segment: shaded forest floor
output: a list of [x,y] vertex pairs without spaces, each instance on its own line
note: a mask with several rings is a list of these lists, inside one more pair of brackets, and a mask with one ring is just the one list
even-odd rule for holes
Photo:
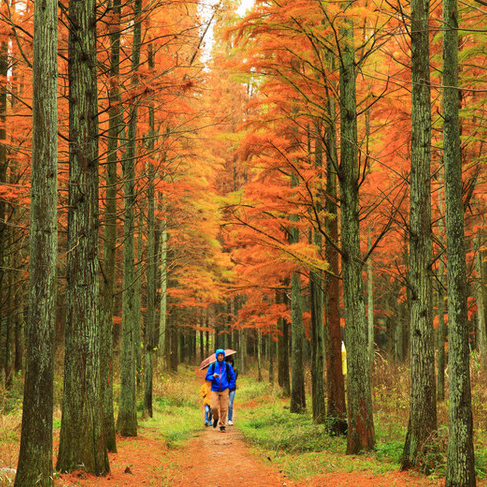
[[[397,454],[402,448],[407,408],[400,406],[405,400],[407,384],[403,385],[396,375],[395,390],[384,375],[379,386],[375,387],[377,450],[369,455],[344,455],[346,439],[327,436],[323,426],[313,425],[309,415],[294,415],[289,412],[289,399],[279,397],[279,391],[266,383],[258,383],[250,373],[240,379],[235,405],[235,426],[229,427],[226,435],[204,425],[199,389],[203,381],[202,374],[187,366],[174,376],[158,376],[154,390],[154,419],[140,419],[138,436],[134,438],[118,438],[118,452],[110,455],[111,474],[106,477],[93,477],[81,471],[57,476],[56,487],[141,487],[145,486],[212,487],[235,485],[242,487],[266,486],[271,487],[441,487],[445,484],[440,470],[430,477],[413,472],[398,472]],[[16,466],[20,436],[20,412],[18,406],[8,414],[0,414],[0,487],[13,485],[11,472]],[[57,406],[54,419],[55,433],[54,455],[56,454],[60,422],[60,410]],[[393,396],[399,389],[401,393],[394,397],[395,408],[384,410],[387,396]],[[485,431],[476,430],[477,440],[485,436]],[[477,453],[484,453],[484,445],[477,443]],[[487,487],[485,480],[478,480],[478,487]]]

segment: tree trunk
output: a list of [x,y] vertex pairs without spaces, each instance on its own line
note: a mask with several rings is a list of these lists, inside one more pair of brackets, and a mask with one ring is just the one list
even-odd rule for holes
[[304,336],[304,330],[302,314],[301,277],[298,270],[291,275],[291,316],[292,320],[291,327],[292,334],[291,379],[291,398],[290,411],[294,413],[301,413],[306,411],[304,380],[304,362],[303,358]]
[[[312,405],[313,421],[318,424],[324,423],[326,418],[325,401],[324,364],[325,360],[324,351],[325,351],[324,344],[325,336],[323,318],[324,295],[323,292],[324,281],[322,272],[318,272],[311,270],[310,275],[311,337],[311,370],[312,392]],[[321,135],[321,125],[317,124],[314,138],[315,144],[315,167],[319,169],[323,167],[323,151]],[[316,209],[319,216],[322,212],[323,188],[320,181],[320,185],[317,197]],[[322,236],[320,232],[314,230],[314,243],[321,254],[323,247]]]
[[22,284],[16,291],[14,304],[16,311],[15,331],[14,329],[15,336],[14,340],[15,342],[15,346],[14,369],[19,375],[23,368],[24,346],[24,320],[25,322],[24,313],[24,286]]
[[239,356],[240,354],[239,362],[240,366],[239,367],[239,374],[243,374],[246,369],[246,359],[245,355],[246,345],[246,332],[243,328],[239,332],[239,352],[240,350]]
[[322,274],[318,272],[310,272],[310,279],[311,311],[311,343],[312,349],[311,353],[312,389],[312,406],[313,422],[317,424],[322,424],[326,421],[324,370],[325,366],[324,345],[323,303],[323,281]]
[[[150,417],[153,417],[153,407],[152,403],[153,387],[153,360],[155,344],[155,321],[156,291],[157,293],[156,278],[157,264],[155,250],[155,189],[154,185],[155,175],[155,168],[150,160],[148,166],[148,230],[147,253],[147,305],[145,329],[145,382],[144,405],[144,414]],[[152,154],[154,150],[155,125],[154,106],[149,106],[149,132],[148,151]],[[148,64],[150,70],[154,68],[152,45],[149,45]]]
[[347,454],[352,454],[373,449],[375,445],[375,440],[370,379],[370,369],[367,358],[367,327],[362,278],[363,264],[360,253],[359,204],[359,173],[357,132],[356,81],[353,23],[346,18],[342,27],[343,40],[340,70],[341,155],[339,174],[340,188],[342,267],[345,310],[347,360],[348,410]]
[[445,205],[447,248],[447,274],[449,333],[449,350],[448,357],[449,371],[449,433],[445,487],[461,486],[472,487],[476,485],[473,439],[473,420],[472,416],[469,359],[469,347],[467,301],[466,258],[464,230],[464,214],[462,194],[462,162],[460,141],[458,73],[458,28],[459,24],[457,0],[443,0],[443,23],[444,27],[443,48],[443,117],[445,184]]
[[178,369],[180,353],[179,346],[179,328],[175,323],[175,319],[171,319],[169,326],[170,348],[170,370],[175,373],[176,373]]
[[[374,363],[374,314],[373,310],[374,306],[373,287],[373,268],[372,259],[370,255],[367,261],[367,290],[368,308],[367,312],[368,330],[368,349],[367,353],[369,366],[372,372]],[[371,249],[371,239],[369,236],[368,241],[368,248]]]
[[[57,245],[57,86],[58,81],[57,56],[57,0],[35,3],[34,21],[33,72],[33,129],[30,228],[30,277],[29,312],[26,330],[26,364],[20,448],[15,487],[54,487],[52,445],[53,435],[54,332],[55,328],[57,279],[56,279]],[[0,168],[4,162],[0,156]],[[0,139],[4,140],[4,136],[0,133]],[[0,151],[5,150],[2,144]]]
[[167,329],[167,254],[167,233],[166,226],[167,224],[165,220],[161,220],[160,227],[160,265],[161,269],[160,274],[160,287],[161,285],[160,302],[159,333],[158,346],[160,351],[159,356],[161,356],[163,369],[167,369],[169,365],[168,348],[167,344],[168,340]]
[[339,307],[340,299],[339,278],[340,270],[339,266],[338,235],[337,179],[338,159],[336,143],[336,132],[335,119],[336,115],[335,100],[331,92],[328,97],[328,110],[330,122],[326,124],[325,131],[326,158],[327,164],[327,175],[326,190],[327,198],[325,208],[330,217],[326,221],[326,232],[329,237],[325,245],[325,259],[329,264],[329,272],[325,274],[324,288],[325,332],[325,346],[327,389],[327,422],[332,434],[340,435],[347,432],[347,413],[346,409],[344,377],[342,372],[340,311]]
[[114,15],[110,35],[111,52],[110,61],[110,78],[117,81],[110,84],[109,99],[110,103],[106,167],[106,196],[104,242],[104,256],[103,260],[100,298],[101,354],[101,371],[103,398],[105,441],[108,451],[113,453],[117,451],[115,431],[115,424],[113,404],[113,325],[116,253],[117,209],[117,180],[118,138],[123,126],[122,113],[120,106],[121,98],[119,90],[120,28],[121,0],[113,0],[112,8]]
[[273,338],[272,334],[269,334],[268,338],[269,354],[269,384],[274,384],[275,380],[275,375],[274,371],[275,367],[276,347],[276,343]]
[[[13,329],[13,310],[12,306],[14,291],[13,284],[12,265],[12,255],[4,255],[2,266],[9,271],[4,276],[3,282],[4,280],[5,297],[4,302],[7,313],[3,320],[3,330],[0,329],[5,338],[3,345],[3,352],[4,359],[3,364],[5,389],[7,390],[11,389],[13,381],[13,340],[14,336]],[[8,248],[12,248],[13,235],[11,229],[6,229],[4,236],[4,242],[6,242]],[[13,217],[11,212],[9,220]]]
[[476,241],[476,248],[475,267],[477,275],[477,279],[475,293],[476,291],[477,315],[477,342],[478,346],[480,367],[483,373],[487,370],[487,347],[485,319],[485,298],[483,282],[483,268],[482,264],[483,256],[483,251],[481,250],[482,242],[482,234],[481,230],[478,230]]
[[262,362],[261,358],[262,354],[262,335],[260,331],[256,329],[257,337],[257,357],[258,375],[258,379],[257,377],[258,382],[262,382],[263,378],[262,377]]
[[[448,330],[444,319],[445,305],[445,295],[444,288],[445,284],[444,267],[444,262],[441,256],[438,265],[438,283],[437,287],[438,309],[438,342],[437,346],[438,350],[437,377],[437,401],[443,401],[445,397],[445,344],[447,337]],[[442,167],[438,173],[439,179],[438,206],[440,217],[438,221],[438,240],[444,243],[444,229],[443,220],[444,214],[443,207],[442,186],[443,182],[442,175]]]
[[401,464],[402,469],[419,466],[422,471],[428,471],[432,465],[424,460],[430,456],[437,427],[435,373],[432,316],[432,294],[431,275],[432,255],[431,232],[431,184],[430,180],[431,148],[431,107],[429,78],[429,2],[425,0],[413,0],[411,4],[412,121],[411,142],[410,225],[410,282],[411,298],[410,311],[411,315],[410,352],[411,382],[409,424]]
[[[301,279],[299,268],[293,272],[291,276],[291,321],[292,343],[291,366],[291,398],[290,411],[294,413],[300,413],[305,411],[306,407],[305,399],[304,376],[304,362],[303,358],[304,336],[304,329],[302,313],[302,302]],[[289,231],[289,244],[299,243],[299,232],[298,228],[292,226],[292,222],[298,221],[299,217],[295,214],[290,215],[291,224]],[[298,184],[297,176],[293,174],[291,177],[291,186],[294,187]]]
[[136,363],[135,367],[136,373],[136,390],[138,394],[141,391],[143,374],[142,351],[143,344],[142,339],[142,330],[141,328],[143,320],[142,305],[142,274],[143,246],[144,218],[144,205],[142,201],[138,208],[137,239],[135,267],[135,308],[137,311],[137,319],[135,323],[135,357]]
[[[278,385],[282,388],[283,397],[289,397],[291,389],[290,386],[289,363],[289,325],[284,318],[279,318],[279,327],[281,330],[281,335],[279,335],[278,346]],[[285,303],[285,291],[276,293],[276,303]]]
[[98,304],[99,299],[98,222],[98,114],[97,91],[96,10],[96,0],[69,1],[69,45],[68,58],[69,80],[69,135],[70,141],[69,164],[70,171],[69,183],[68,238],[66,304],[66,333],[63,409],[57,470],[68,472],[82,467],[86,472],[104,476],[109,470],[108,456],[104,439],[103,410],[100,369],[101,365]]
[[[3,82],[0,85],[0,184],[6,183],[8,166],[6,138],[7,136],[6,126],[7,114],[7,84]],[[0,198],[0,303],[4,303],[6,300],[5,268],[7,267],[4,263],[7,236],[6,213],[6,206],[4,198]],[[7,79],[9,66],[8,45],[5,40],[0,43],[0,76],[2,80]],[[0,368],[4,362],[4,348],[3,337],[5,333],[3,329],[4,323],[5,312],[0,305]],[[0,386],[2,382],[0,373]]]
[[[439,402],[445,400],[445,362],[446,364],[445,355],[445,345],[447,338],[447,328],[444,317],[445,309],[445,297],[443,287],[442,285],[438,285],[437,300],[438,298],[438,317],[439,321],[438,330],[438,354],[437,377],[437,399]],[[439,273],[441,269],[440,280],[441,284],[445,279],[442,279],[444,271],[442,261],[440,260]]]
[[[401,306],[398,302],[401,313],[401,319],[397,331],[397,342],[396,351],[397,360],[401,363],[405,363],[410,347],[410,326],[412,293],[409,285],[406,285],[406,301]],[[403,255],[405,272],[405,279],[406,283],[410,283],[410,273],[409,242],[410,240],[408,231],[405,231],[404,242],[405,242]]]
[[[129,110],[128,135],[127,149],[123,165],[125,210],[124,217],[124,238],[123,259],[124,277],[123,314],[121,359],[119,411],[117,421],[117,431],[123,436],[137,436],[136,386],[135,368],[136,354],[135,345],[137,329],[140,325],[138,321],[140,311],[136,308],[135,281],[134,243],[135,237],[135,167],[137,120],[137,104],[135,101]],[[134,9],[133,41],[132,60],[132,85],[137,86],[137,73],[140,61],[141,28],[140,14],[143,0],[134,0]]]

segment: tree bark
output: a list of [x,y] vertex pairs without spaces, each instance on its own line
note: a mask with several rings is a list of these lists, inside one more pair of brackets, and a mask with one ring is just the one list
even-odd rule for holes
[[[325,363],[324,346],[325,336],[323,319],[324,297],[323,291],[324,287],[323,273],[311,270],[310,275],[311,325],[311,370],[312,392],[312,411],[314,423],[319,424],[324,423],[326,419],[325,400],[325,385],[324,381]],[[314,138],[315,144],[315,168],[321,168],[323,164],[323,152],[321,134],[321,125],[317,124]],[[314,243],[321,254],[323,247],[322,236],[318,231],[314,230]],[[322,206],[323,192],[321,182],[317,197],[317,213],[321,214],[323,209]]]
[[[3,302],[7,312],[5,317],[1,321],[2,325],[0,331],[4,337],[3,348],[3,368],[5,389],[8,390],[12,388],[13,378],[13,340],[14,336],[13,329],[13,319],[12,304],[14,292],[12,271],[11,270],[4,274],[3,282],[4,282],[5,297]],[[11,248],[12,244],[13,236],[12,232],[6,228],[3,241],[6,243],[6,248]],[[3,256],[2,267],[6,269],[12,269],[12,256],[7,254]],[[9,221],[12,217],[14,212],[10,212]]]
[[[153,416],[153,406],[152,402],[153,390],[153,367],[155,343],[155,323],[156,311],[155,313],[157,287],[156,282],[157,266],[155,248],[156,227],[155,226],[155,190],[154,183],[156,171],[154,166],[150,160],[148,166],[148,224],[147,259],[147,305],[145,329],[145,371],[144,406],[144,415],[151,417]],[[154,152],[155,143],[154,139],[155,135],[155,121],[154,108],[151,104],[149,107],[149,138],[147,146],[150,154]],[[154,67],[152,45],[149,45],[148,58],[148,66],[151,71]]]
[[325,131],[326,163],[326,190],[327,198],[325,208],[330,217],[325,222],[328,238],[325,245],[325,259],[329,264],[329,272],[325,274],[324,288],[325,330],[325,346],[327,389],[327,423],[332,434],[341,435],[347,432],[347,417],[344,379],[342,370],[341,347],[342,342],[340,320],[340,293],[338,277],[340,273],[338,245],[338,196],[337,179],[338,159],[336,141],[336,126],[335,122],[336,112],[334,95],[328,93],[328,113],[330,122],[326,124]]
[[15,487],[54,487],[52,446],[53,434],[54,332],[55,328],[57,243],[57,99],[58,68],[57,63],[57,0],[47,0],[35,4],[34,20],[33,73],[33,124],[30,235],[30,275],[29,312],[26,330],[26,364],[20,448]]
[[[0,184],[7,183],[7,178],[8,164],[6,139],[7,135],[6,127],[7,113],[7,84],[2,82],[0,85]],[[6,204],[4,199],[0,197],[0,303],[6,302],[6,291],[7,287],[5,282],[6,278],[4,269],[7,267],[4,263],[4,259],[7,235],[8,232],[6,222]],[[0,43],[0,75],[2,79],[7,79],[9,66],[8,44],[5,40]],[[0,367],[5,363],[3,337],[5,333],[3,329],[5,311],[0,307]],[[3,382],[0,373],[0,384]]]
[[273,337],[271,333],[268,337],[269,355],[269,384],[273,385],[275,381],[275,373],[274,371],[275,367],[276,347],[277,343],[275,342]]
[[[168,236],[167,231],[167,223],[165,220],[161,220],[160,225],[160,285],[161,289],[160,298],[159,335],[158,340],[159,354],[162,358],[162,363],[163,369],[167,369],[169,365],[167,323],[167,281],[168,277],[167,266],[167,240]],[[208,348],[208,336],[206,344]]]
[[[284,318],[280,318],[278,325],[281,331],[278,341],[278,383],[282,390],[284,397],[290,397],[290,386],[289,363],[289,325]],[[284,291],[278,291],[276,295],[276,303],[285,303],[285,296]]]
[[[444,267],[444,262],[441,256],[438,265],[438,283],[437,288],[438,310],[438,342],[437,346],[438,350],[437,365],[437,401],[443,401],[445,397],[445,346],[448,330],[444,319],[445,305],[445,293],[444,288],[445,284]],[[444,243],[444,226],[443,221],[444,214],[443,207],[442,186],[443,182],[442,173],[442,169],[440,166],[439,175],[438,206],[440,215],[438,223],[438,234],[437,238]]]
[[110,58],[110,78],[115,81],[110,83],[109,100],[110,101],[106,167],[106,195],[103,269],[101,282],[100,303],[101,349],[101,373],[103,388],[104,427],[106,444],[108,451],[113,453],[117,452],[113,403],[113,323],[116,255],[117,207],[117,179],[118,139],[123,126],[122,111],[120,105],[121,99],[119,87],[120,39],[120,28],[121,0],[113,0],[112,7],[114,16],[110,34],[111,53]]
[[69,164],[70,169],[69,182],[68,237],[66,306],[66,334],[63,409],[57,470],[68,472],[82,467],[87,472],[102,476],[110,470],[104,436],[102,395],[101,391],[99,310],[98,211],[98,114],[97,91],[96,10],[96,0],[69,1],[69,44],[68,59],[69,81],[69,137],[70,141]]
[[411,142],[410,225],[410,272],[411,306],[410,361],[411,371],[410,412],[408,428],[401,464],[402,469],[417,467],[426,472],[432,467],[425,459],[434,458],[433,443],[437,427],[435,371],[432,317],[432,292],[431,275],[432,255],[431,232],[431,188],[430,175],[431,153],[431,113],[429,60],[429,0],[413,0],[411,4],[412,121]]
[[246,369],[247,364],[246,363],[246,356],[245,352],[246,348],[246,332],[243,328],[239,332],[239,352],[240,350],[239,357],[239,374],[243,374]]
[[482,244],[482,231],[478,230],[475,247],[476,252],[475,261],[475,267],[477,275],[476,290],[475,288],[477,309],[477,341],[479,356],[480,367],[483,373],[487,370],[487,347],[485,317],[485,293],[483,284],[484,280],[482,261],[483,261],[483,252],[481,248]]
[[[292,343],[291,366],[291,396],[290,411],[294,413],[301,413],[305,411],[306,407],[304,381],[304,362],[303,358],[304,336],[304,330],[302,312],[302,303],[301,280],[300,270],[295,270],[291,276],[291,321]],[[289,241],[291,244],[299,242],[299,230],[291,224],[289,231]],[[291,186],[297,186],[297,178],[293,173]],[[298,221],[298,215],[292,214],[290,218],[291,222]]]
[[340,71],[341,156],[339,172],[341,212],[341,232],[342,266],[345,312],[347,359],[348,411],[347,454],[352,454],[373,449],[375,445],[375,440],[370,379],[370,369],[367,358],[367,327],[362,278],[363,263],[360,253],[359,202],[359,173],[357,131],[356,88],[356,76],[353,23],[349,19],[345,19],[342,29],[343,38]]
[[464,228],[464,214],[462,194],[462,162],[460,141],[458,71],[458,34],[459,18],[457,0],[443,0],[443,23],[444,27],[443,46],[443,116],[445,183],[445,205],[447,248],[447,274],[449,333],[449,344],[448,363],[450,372],[449,377],[449,433],[445,487],[461,486],[472,487],[476,485],[473,439],[473,425],[469,362],[469,347],[467,301],[466,258]]
[[263,378],[262,377],[262,333],[258,330],[256,330],[257,336],[257,361],[258,375],[258,379],[257,377],[258,382],[262,382]]
[[136,389],[137,393],[141,392],[143,375],[144,371],[142,351],[143,346],[142,335],[142,324],[143,320],[142,305],[142,272],[143,250],[144,216],[145,206],[142,200],[138,206],[137,239],[135,262],[138,264],[134,267],[135,285],[135,310],[137,310],[137,318],[135,322],[135,351],[136,363],[135,367],[136,373]]
[[[123,308],[122,343],[121,359],[119,412],[116,427],[118,432],[123,436],[137,436],[136,386],[136,375],[135,366],[136,352],[135,348],[137,327],[139,327],[139,311],[136,306],[135,285],[135,263],[134,259],[135,221],[135,166],[137,122],[137,104],[135,101],[129,111],[127,151],[123,165],[124,185],[124,246],[123,251],[124,285]],[[134,13],[132,63],[132,85],[136,86],[138,82],[137,73],[140,64],[141,22],[140,16],[142,5],[142,0],[134,0]]]
[[[373,268],[372,259],[370,255],[367,264],[367,296],[368,304],[367,308],[368,336],[368,349],[367,353],[369,366],[372,372],[374,363],[374,344],[375,340],[374,333],[374,311],[373,282]],[[371,239],[369,236],[368,241],[368,248],[371,249]]]

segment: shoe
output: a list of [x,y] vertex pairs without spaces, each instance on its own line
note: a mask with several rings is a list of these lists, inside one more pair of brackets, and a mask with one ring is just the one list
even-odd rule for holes
[[213,428],[216,428],[218,423],[218,419],[214,419],[213,422]]
[[223,425],[222,427],[221,425],[220,430],[222,433],[226,433],[226,429]]
[[209,423],[207,422],[205,422],[205,427],[208,427],[209,425]]
[[234,425],[233,421],[229,420],[231,421],[228,421],[228,425]]

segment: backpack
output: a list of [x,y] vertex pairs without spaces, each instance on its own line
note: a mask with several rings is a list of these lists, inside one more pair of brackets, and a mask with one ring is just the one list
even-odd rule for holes
[[[215,366],[216,362],[212,362],[209,367],[209,372],[212,366],[213,367],[212,371],[212,375],[214,374],[215,370]],[[229,363],[225,361],[226,367],[227,379],[228,381],[229,375]]]

